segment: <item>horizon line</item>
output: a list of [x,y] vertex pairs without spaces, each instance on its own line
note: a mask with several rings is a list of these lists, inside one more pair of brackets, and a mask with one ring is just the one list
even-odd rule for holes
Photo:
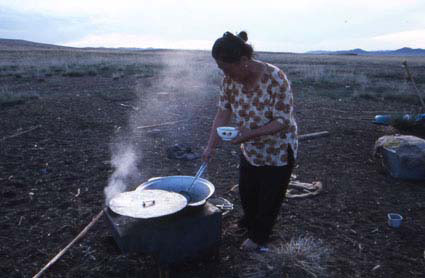
[[[18,39],[0,38],[0,40],[20,41],[38,44],[47,45],[66,48],[81,49],[81,50],[88,49],[106,49],[117,50],[124,49],[147,50],[174,50],[191,51],[189,50],[198,51],[211,51],[210,49],[198,48],[170,48],[147,46],[148,47],[125,46],[110,47],[106,46],[73,46],[51,43],[44,42],[34,41],[23,39]],[[409,46],[405,46],[400,48],[394,49],[388,49],[368,50],[358,47],[350,49],[328,50],[318,49],[314,50],[310,50],[302,52],[287,51],[263,50],[255,50],[255,52],[277,53],[300,54],[316,54],[310,52],[345,52],[359,50],[367,52],[388,52],[395,51],[403,49],[420,50],[425,50],[425,48],[414,48]]]

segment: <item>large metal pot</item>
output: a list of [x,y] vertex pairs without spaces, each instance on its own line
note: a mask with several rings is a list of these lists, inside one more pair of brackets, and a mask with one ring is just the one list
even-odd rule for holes
[[148,189],[158,189],[180,193],[183,192],[189,194],[190,199],[188,205],[194,207],[204,205],[208,198],[212,196],[215,190],[214,186],[211,182],[207,180],[202,178],[198,178],[195,183],[191,189],[191,192],[187,192],[194,178],[193,176],[167,176],[165,177],[157,177],[149,179],[149,180],[137,187],[136,191]]

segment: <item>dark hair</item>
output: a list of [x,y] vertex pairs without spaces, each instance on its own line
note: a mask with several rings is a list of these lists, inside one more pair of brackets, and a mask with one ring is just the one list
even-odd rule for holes
[[242,56],[246,56],[248,58],[252,58],[253,54],[253,47],[245,42],[248,40],[248,34],[244,31],[242,31],[236,36],[229,32],[224,33],[222,37],[217,39],[214,44],[212,50],[212,55],[216,60],[220,60],[224,62],[231,63],[239,62]]

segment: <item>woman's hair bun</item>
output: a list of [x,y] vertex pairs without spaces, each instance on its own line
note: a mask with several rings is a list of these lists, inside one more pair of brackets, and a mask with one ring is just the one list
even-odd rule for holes
[[243,31],[242,31],[238,33],[237,36],[242,39],[242,40],[246,42],[248,41],[248,37],[247,32]]
[[225,32],[222,37],[218,38],[215,42],[212,49],[212,55],[214,59],[222,61],[228,63],[234,63],[239,62],[242,56],[244,56],[251,59],[253,55],[253,49],[251,45],[246,43],[248,39],[247,32],[242,31],[236,35],[230,32]]

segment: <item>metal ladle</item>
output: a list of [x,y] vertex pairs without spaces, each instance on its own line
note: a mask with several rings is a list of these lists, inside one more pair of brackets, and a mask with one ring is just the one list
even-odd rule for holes
[[192,188],[196,181],[204,172],[207,167],[207,162],[203,162],[200,167],[200,168],[196,174],[187,192],[190,193]]
[[192,198],[190,193],[196,181],[204,172],[207,167],[207,162],[203,162],[200,167],[187,190],[178,192],[183,195],[188,199],[188,203],[190,202]]

